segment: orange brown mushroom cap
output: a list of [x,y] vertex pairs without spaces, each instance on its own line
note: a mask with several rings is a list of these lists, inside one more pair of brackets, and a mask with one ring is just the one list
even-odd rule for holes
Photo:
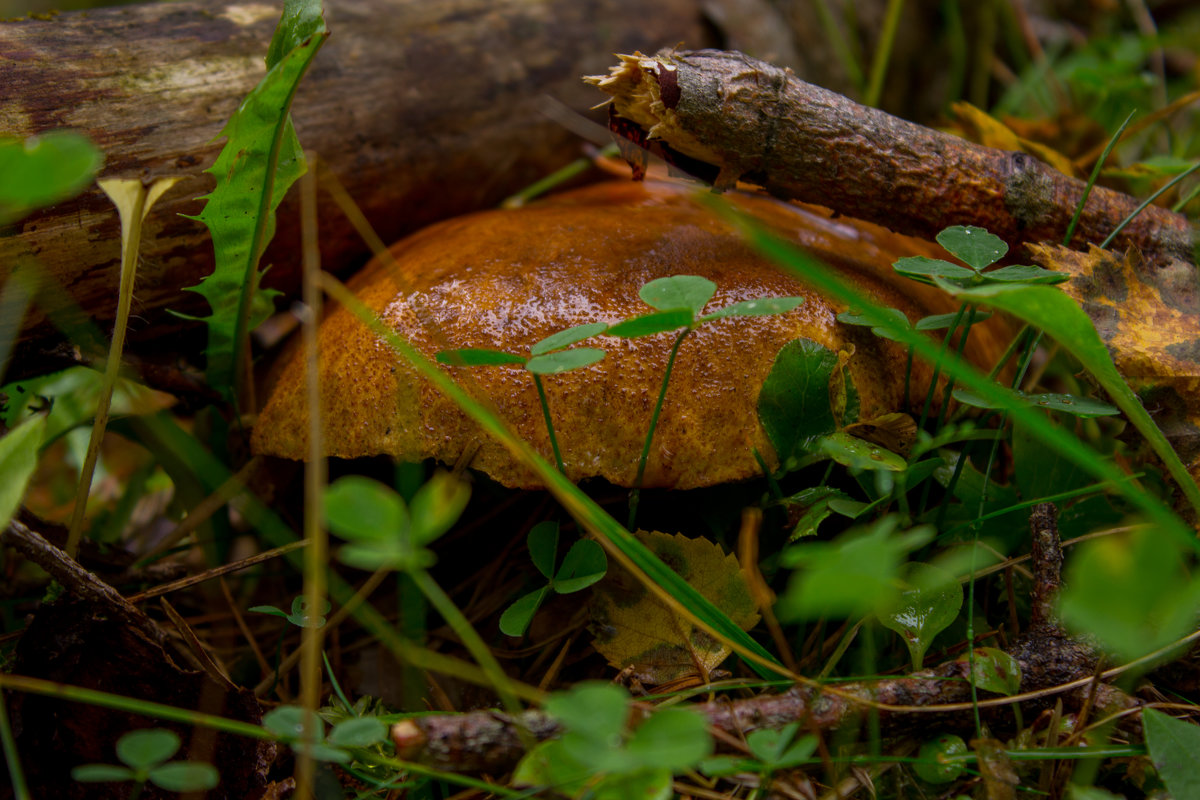
[[[681,274],[705,276],[718,286],[705,314],[737,301],[774,296],[804,296],[805,302],[785,315],[718,319],[695,328],[680,347],[644,477],[645,487],[692,488],[745,479],[760,474],[755,449],[773,464],[775,455],[757,418],[757,395],[779,349],[791,339],[808,338],[834,351],[853,351],[847,366],[860,395],[862,420],[903,408],[904,348],[834,319],[842,309],[778,270],[749,248],[732,228],[692,201],[689,189],[669,182],[603,183],[515,210],[486,211],[434,225],[390,248],[400,273],[394,276],[378,259],[349,283],[365,305],[430,358],[445,349],[486,348],[526,354],[534,343],[565,328],[590,322],[613,322],[651,312],[637,292],[652,279]],[[327,455],[346,458],[385,454],[408,461],[430,458],[452,464],[474,449],[470,464],[506,486],[539,487],[535,477],[347,310],[335,306],[319,329],[321,406]],[[604,348],[608,356],[594,365],[542,379],[567,475],[574,481],[596,477],[631,487],[675,333],[630,340],[605,335],[584,344]],[[950,297],[894,275],[890,262],[905,255],[943,255],[935,246],[866,225],[844,222],[765,197],[737,197],[738,205],[835,267],[882,304],[900,308],[913,319],[955,309]],[[307,423],[302,356],[297,348],[286,363],[254,428],[252,444],[257,453],[300,459],[306,456]],[[532,376],[519,367],[444,367],[486,395],[509,425],[548,458],[551,448]],[[973,333],[968,353],[980,364],[999,353],[1002,342],[987,326]],[[917,364],[912,383],[915,400],[921,398],[930,378],[928,367]]]

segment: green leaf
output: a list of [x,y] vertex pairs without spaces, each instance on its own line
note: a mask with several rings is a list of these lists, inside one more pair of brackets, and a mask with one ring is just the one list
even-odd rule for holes
[[716,290],[716,284],[702,276],[678,275],[653,280],[642,286],[638,293],[643,301],[652,307],[662,311],[686,309],[690,311],[693,317],[699,314],[712,297]]
[[209,385],[228,392],[240,377],[237,363],[246,335],[273,311],[272,293],[259,291],[259,258],[274,234],[274,212],[290,185],[306,171],[303,154],[288,112],[297,86],[327,36],[320,14],[320,4],[309,0],[286,0],[282,18],[268,51],[270,66],[264,79],[246,96],[220,134],[228,140],[209,171],[217,182],[198,218],[211,232],[216,257],[214,272],[192,289],[206,298],[213,312],[203,320],[208,324],[207,375]]
[[[426,545],[437,539],[458,521],[470,498],[470,489],[467,483],[446,470],[438,470],[414,495],[410,508],[410,539],[416,545]],[[389,508],[402,507],[403,499],[393,492],[394,502]]]
[[853,470],[902,472],[908,467],[905,459],[883,447],[842,432],[836,432],[819,438],[819,449],[834,461]]
[[789,548],[782,553],[782,565],[797,569],[777,606],[776,613],[781,620],[811,619],[823,616],[852,617],[873,613],[895,606],[898,598],[897,577],[906,554],[932,539],[932,530],[927,526],[896,534],[897,517],[883,517],[869,526],[848,531],[832,542],[806,542]]
[[[872,320],[853,310],[848,310],[837,315],[837,320],[845,324],[860,326],[870,326],[874,334],[879,337],[894,340],[895,338],[887,329],[880,327]],[[893,325],[905,330],[911,327],[907,316],[899,309],[889,307],[879,309],[882,314],[892,321]]]
[[722,308],[710,314],[701,317],[699,321],[704,322],[721,318],[741,316],[762,316],[779,314],[788,312],[794,309],[804,302],[804,297],[796,296],[792,297],[768,297],[738,302]]
[[963,590],[953,574],[927,563],[910,562],[904,588],[896,605],[879,616],[881,624],[901,635],[909,651],[914,671],[921,669],[924,655],[934,638],[956,620],[963,601]]
[[149,774],[150,781],[159,787],[168,791],[180,793],[206,791],[217,787],[220,779],[218,771],[211,764],[195,762],[180,761],[161,765],[152,769]]
[[533,345],[530,349],[531,355],[536,356],[569,346],[604,332],[608,327],[607,323],[598,322],[584,324],[568,328],[543,339]]
[[1200,772],[1197,768],[1196,756],[1200,751],[1200,728],[1196,724],[1173,718],[1156,709],[1146,708],[1142,713],[1146,742],[1150,757],[1173,798],[1200,798]]
[[86,188],[104,163],[104,154],[85,136],[74,130],[50,131],[24,140],[0,136],[0,181],[0,227],[16,222],[34,210],[71,198]]
[[933,283],[934,276],[944,278],[950,281],[966,281],[976,278],[976,273],[969,269],[943,260],[933,259],[923,256],[915,256],[898,259],[893,265],[894,270],[899,274],[924,283]]
[[837,355],[812,340],[798,339],[788,343],[777,353],[771,370],[761,389],[757,403],[759,419],[782,465],[809,452],[819,437],[834,432],[836,427],[830,403],[829,386],[831,376],[837,365]]
[[799,723],[790,723],[779,730],[763,729],[754,731],[747,736],[747,745],[754,756],[770,771],[798,766],[808,760],[816,750],[818,742],[815,736],[808,735],[796,738],[799,728]]
[[505,635],[515,637],[523,636],[537,611],[550,593],[551,589],[548,585],[523,596],[514,602],[503,612],[499,621],[499,628]]
[[116,744],[116,754],[123,763],[136,770],[148,769],[166,761],[177,752],[181,744],[178,734],[166,729],[146,729],[129,732],[120,737]]
[[360,717],[344,720],[334,725],[328,738],[328,744],[339,747],[368,747],[386,741],[388,733],[388,728],[381,720],[375,717]]
[[604,577],[607,569],[607,560],[603,548],[596,542],[589,539],[582,539],[572,544],[551,584],[554,591],[560,594],[574,593],[594,584]]
[[590,800],[670,800],[674,795],[672,788],[673,773],[667,768],[652,768],[629,772],[617,772],[605,776],[590,793]]
[[[946,329],[955,324],[955,320],[964,321],[965,315],[957,313],[946,313],[948,314],[931,315],[920,319],[914,326],[916,330],[924,331]],[[990,317],[990,313],[977,311],[974,316],[973,323],[978,323]]]
[[819,524],[834,512],[830,507],[830,500],[838,497],[849,500],[849,496],[832,487],[820,486],[806,489],[781,501],[789,510],[789,518],[792,518],[796,511],[802,511],[789,537],[789,541],[816,535]]
[[674,772],[679,772],[693,767],[703,758],[712,753],[713,743],[704,717],[692,710],[678,707],[658,709],[643,721],[636,729],[626,745],[627,754],[641,766],[666,769]]
[[1064,625],[1074,631],[1094,636],[1104,649],[1125,661],[1135,659],[1170,643],[1194,628],[1193,622],[1200,607],[1200,583],[1185,571],[1180,545],[1153,527],[1140,527],[1124,533],[1086,542],[1074,548],[1068,561],[1057,612]]
[[291,613],[287,615],[287,619],[293,624],[301,628],[322,628],[326,621],[325,615],[331,610],[331,602],[327,599],[322,600],[322,607],[320,612],[315,613],[310,610],[307,598],[301,595],[294,598],[291,607]]
[[527,547],[531,560],[540,573],[549,580],[553,578],[557,552],[559,533],[559,526],[557,522],[548,520],[537,524],[529,532],[527,536]]
[[951,734],[943,734],[934,739],[927,741],[921,746],[917,759],[912,768],[919,778],[929,783],[938,784],[951,782],[962,774],[966,765],[964,760],[952,760],[946,757],[968,754],[967,745],[961,737]]
[[[1065,412],[1083,418],[1114,415],[1119,413],[1119,409],[1107,403],[1089,398],[1070,395],[1049,393],[1034,395],[1027,395],[1021,392],[1013,392],[1027,406]],[[973,407],[1002,409],[1010,406],[987,400],[968,390],[956,389],[953,393],[954,398],[962,403]]]
[[518,355],[496,350],[477,348],[465,348],[457,350],[441,351],[436,354],[436,359],[438,363],[456,366],[524,365],[527,359]]
[[605,351],[597,348],[574,348],[531,358],[525,365],[525,369],[533,374],[543,375],[558,374],[590,365],[602,360],[605,356]]
[[999,648],[975,648],[972,674],[968,679],[978,689],[1011,696],[1019,692],[1022,678],[1019,664],[1012,656]]
[[328,487],[324,497],[325,515],[331,531],[343,538],[352,541],[373,541],[390,540],[407,531],[409,526],[409,513],[402,499],[393,489],[377,481],[361,476],[350,476],[341,477]]
[[968,265],[978,271],[999,260],[1008,252],[1008,245],[1001,239],[983,228],[972,226],[952,226],[944,229],[936,236],[936,240],[941,246]]
[[[281,705],[263,715],[262,720],[262,726],[275,735],[288,740],[299,740],[303,733],[303,724],[306,712],[302,707],[289,705]],[[313,714],[313,728],[315,735],[315,740],[319,742],[324,740],[324,722],[317,716]]]
[[677,309],[654,313],[629,319],[615,324],[607,329],[606,334],[626,338],[636,338],[676,330],[680,328],[690,326],[694,320],[694,313],[688,309]]
[[125,782],[134,780],[136,776],[133,770],[126,767],[106,764],[88,764],[75,767],[71,770],[71,776],[75,781],[91,783],[96,782]]
[[39,450],[46,428],[46,415],[39,414],[10,430],[0,440],[0,530],[5,530],[21,503],[30,480],[36,468]]
[[606,746],[619,742],[628,714],[629,695],[623,688],[607,683],[586,681],[578,683],[568,691],[550,695],[545,704],[545,709],[550,715],[559,719],[568,730],[577,733]]
[[1062,272],[1057,272],[1030,265],[1012,265],[983,273],[983,277],[990,281],[1051,285],[1065,282],[1070,280],[1070,275]]

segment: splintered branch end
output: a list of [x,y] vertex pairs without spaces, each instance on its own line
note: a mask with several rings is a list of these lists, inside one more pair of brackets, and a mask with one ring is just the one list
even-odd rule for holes
[[[631,55],[619,54],[620,63],[610,68],[610,75],[584,77],[584,81],[595,86],[611,96],[612,108],[615,115],[633,123],[646,131],[647,138],[667,142],[672,150],[711,165],[719,165],[723,162],[720,156],[694,136],[680,120],[676,110],[683,96],[684,89],[680,82],[679,67],[669,50],[650,57],[636,51]],[[614,126],[614,131],[620,136],[620,131]]]

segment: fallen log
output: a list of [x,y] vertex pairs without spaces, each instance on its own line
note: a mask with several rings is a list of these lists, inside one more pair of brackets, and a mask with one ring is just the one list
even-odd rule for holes
[[[577,76],[602,69],[616,51],[701,40],[697,0],[667,0],[649,5],[631,0],[346,0],[329,4],[325,17],[332,35],[300,87],[291,111],[303,146],[314,151],[341,180],[386,242],[435,220],[488,206],[580,155],[579,139],[536,110],[545,94],[582,113],[596,102]],[[213,179],[204,172],[219,151],[221,126],[265,72],[264,59],[280,6],[220,0],[182,0],[0,22],[0,136],[27,137],[62,127],[80,130],[92,138],[107,156],[102,176],[150,179],[178,174],[184,178],[154,209],[145,229],[131,336],[134,351],[151,336],[161,342],[166,308],[203,312],[203,299],[183,290],[212,270],[212,250],[205,227],[180,215],[197,213]],[[105,324],[114,313],[119,261],[119,222],[114,208],[97,188],[76,199],[36,213],[0,233],[0,283],[20,263],[31,263],[67,291],[83,315]],[[289,291],[298,285],[300,240],[297,203],[283,202],[275,240],[264,256],[269,285]],[[326,195],[319,210],[323,261],[331,269],[349,270],[363,262],[367,249]],[[45,339],[45,304],[27,319],[25,339]]]

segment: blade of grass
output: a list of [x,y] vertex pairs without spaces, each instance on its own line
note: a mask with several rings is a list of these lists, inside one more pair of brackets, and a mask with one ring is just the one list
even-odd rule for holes
[[1063,246],[1069,246],[1072,237],[1092,189],[1101,171],[1103,166],[1115,145],[1119,142],[1125,130],[1132,120],[1136,111],[1131,111],[1124,121],[1110,139],[1094,166],[1063,239]]
[[1121,222],[1100,245],[1101,249],[1106,249],[1120,232],[1129,224],[1147,207],[1160,196],[1200,169],[1200,161],[1177,176],[1151,195]]

